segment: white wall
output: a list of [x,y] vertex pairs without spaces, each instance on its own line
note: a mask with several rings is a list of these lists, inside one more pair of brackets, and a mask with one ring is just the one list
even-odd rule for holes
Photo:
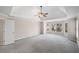
[[79,48],[79,17],[78,19],[78,37],[77,42]]
[[12,7],[13,6],[0,6],[0,13],[8,15],[11,13]]
[[75,39],[74,42],[76,39],[76,20],[73,18],[71,18],[66,21],[64,22],[68,23],[68,33],[66,33],[64,34],[68,36],[67,37],[71,38],[71,40]]
[[28,21],[22,20],[15,20],[15,32],[16,40],[24,38],[26,38],[34,36],[39,35],[40,31],[39,30],[40,26],[39,28],[39,22]]
[[76,30],[77,40],[78,48],[79,46],[79,17],[78,15],[76,21],[77,25],[76,23]]
[[[74,41],[75,41],[76,37],[76,22],[74,18],[69,18],[69,19],[61,21],[59,21],[47,22],[49,24],[49,28],[50,28],[49,32],[46,33],[51,33],[61,35],[65,36],[69,38]],[[62,32],[52,32],[51,29],[51,25],[54,24],[59,24],[57,23],[62,24]],[[68,32],[65,32],[65,23],[68,23]]]
[[[18,17],[25,18],[26,20],[35,20],[35,21],[39,21],[39,18],[36,15],[35,13],[38,13],[34,11],[34,6],[15,6],[12,8],[11,14],[9,15]],[[26,18],[27,18],[27,19]]]

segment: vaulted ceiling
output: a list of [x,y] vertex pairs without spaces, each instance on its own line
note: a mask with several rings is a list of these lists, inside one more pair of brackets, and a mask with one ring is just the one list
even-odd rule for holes
[[[30,19],[38,19],[38,16],[37,18],[36,13],[38,12],[37,9],[38,11],[40,7],[38,6],[0,6],[0,13],[2,13],[12,16],[20,17]],[[62,18],[71,17],[76,15],[79,14],[79,6],[43,6],[43,11],[48,13],[48,16],[42,19],[48,20]]]

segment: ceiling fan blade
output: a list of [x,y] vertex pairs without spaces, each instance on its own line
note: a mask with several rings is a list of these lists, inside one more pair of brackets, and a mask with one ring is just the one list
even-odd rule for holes
[[48,15],[48,13],[45,13],[45,15]]
[[47,17],[47,15],[42,15],[45,17]]
[[47,17],[48,13],[46,13],[42,12],[42,6],[39,7],[41,8],[40,12],[39,12],[34,16],[43,17]]

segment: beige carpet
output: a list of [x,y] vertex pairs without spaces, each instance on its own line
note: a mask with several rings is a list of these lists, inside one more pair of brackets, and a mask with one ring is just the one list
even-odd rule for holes
[[46,35],[41,35],[34,37],[26,39],[27,38],[20,40],[16,41],[16,43],[5,46],[0,46],[0,52],[3,53],[74,53],[79,52],[79,48],[78,48],[76,43],[71,41],[67,38],[61,36],[50,34],[44,34]]

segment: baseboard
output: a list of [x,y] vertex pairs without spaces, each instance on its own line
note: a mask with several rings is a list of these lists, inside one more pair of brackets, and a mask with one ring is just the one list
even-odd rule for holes
[[15,41],[20,40],[24,38],[27,38],[27,36],[23,37],[17,38],[16,39]]
[[17,40],[15,41],[20,40],[25,38],[29,38],[34,37],[40,35],[38,34],[37,35],[27,36],[29,37],[26,36],[15,39]]
[[7,41],[6,43],[5,41],[3,45],[7,45],[15,43],[15,41]]

